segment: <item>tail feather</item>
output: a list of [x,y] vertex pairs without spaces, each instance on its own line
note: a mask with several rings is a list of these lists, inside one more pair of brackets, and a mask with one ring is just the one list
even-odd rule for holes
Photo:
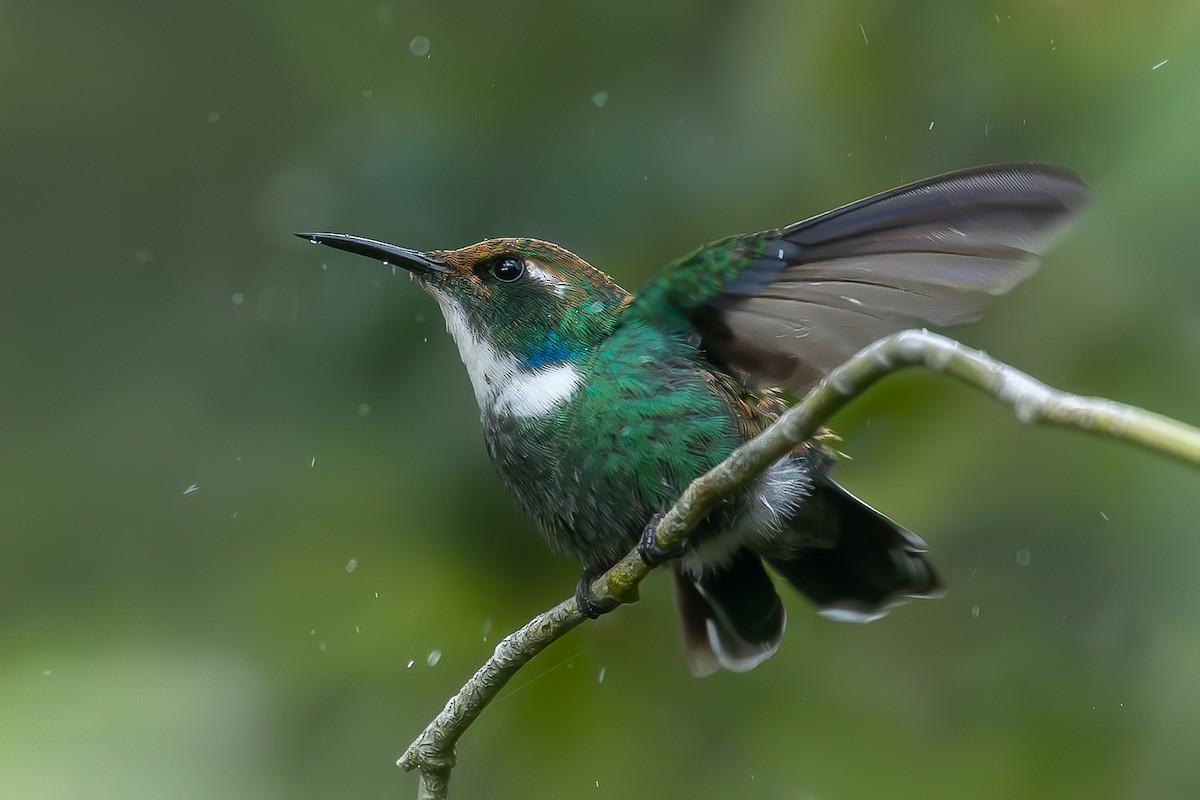
[[785,579],[819,606],[823,616],[841,621],[868,622],[883,616],[892,608],[910,598],[936,598],[944,593],[941,582],[925,555],[928,546],[920,538],[873,509],[832,481],[824,481],[816,487],[812,496],[806,500],[799,524],[820,541],[831,542],[829,547],[800,547],[784,558],[775,553],[766,559]]
[[783,607],[763,563],[763,558],[784,578],[819,607],[821,615],[839,621],[866,622],[875,620],[909,598],[935,598],[944,593],[941,582],[925,555],[927,547],[923,540],[865,504],[831,480],[818,482],[790,526],[794,538],[785,533],[760,553],[744,547],[718,567],[706,566],[699,578],[677,567],[675,574],[676,604],[681,621],[685,652],[693,675],[702,676],[724,669],[741,673],[754,668],[777,651],[787,622]]
[[784,609],[759,556],[744,548],[728,563],[697,578],[677,571],[675,575],[677,607],[681,621],[685,652],[692,674],[703,677],[723,668],[735,672],[744,672],[754,668],[778,649],[786,623]]

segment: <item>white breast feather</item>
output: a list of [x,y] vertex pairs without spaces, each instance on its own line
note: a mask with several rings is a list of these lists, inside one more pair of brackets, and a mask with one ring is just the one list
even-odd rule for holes
[[767,540],[779,532],[811,490],[811,478],[804,464],[786,456],[773,464],[758,478],[746,509],[735,526],[704,539],[702,544],[687,551],[682,561],[684,571],[697,577],[707,568],[717,568],[727,563],[734,554],[756,536]]

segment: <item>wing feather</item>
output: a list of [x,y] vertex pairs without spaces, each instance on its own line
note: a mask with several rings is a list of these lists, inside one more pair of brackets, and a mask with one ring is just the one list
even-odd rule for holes
[[1072,171],[1036,164],[1011,164],[976,168],[948,174],[879,194],[781,229],[721,240],[672,264],[659,279],[638,293],[634,307],[659,319],[682,320],[696,332],[710,358],[719,365],[743,368],[763,382],[803,390],[869,342],[909,326],[955,326],[976,320],[988,303],[1034,273],[1042,255],[1088,200],[1088,187]]

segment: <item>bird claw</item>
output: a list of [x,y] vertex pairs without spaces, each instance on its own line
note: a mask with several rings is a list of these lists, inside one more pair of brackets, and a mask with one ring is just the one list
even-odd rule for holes
[[575,595],[575,599],[580,612],[589,619],[594,619],[615,609],[619,603],[612,599],[601,599],[596,597],[591,588],[592,581],[600,574],[585,571],[581,576],[577,584]]
[[671,549],[661,548],[657,543],[655,536],[657,527],[665,515],[657,512],[647,524],[642,533],[637,546],[637,552],[642,561],[648,566],[652,568],[656,567],[667,561],[682,557],[687,549],[687,541]]

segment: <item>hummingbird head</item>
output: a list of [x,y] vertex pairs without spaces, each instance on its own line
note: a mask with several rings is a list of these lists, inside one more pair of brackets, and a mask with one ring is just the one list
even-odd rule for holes
[[407,269],[437,301],[469,374],[483,415],[534,416],[549,413],[568,399],[584,380],[576,365],[616,323],[619,312],[630,302],[630,295],[605,274],[569,251],[549,242],[526,238],[493,238],[456,250],[417,251],[346,234],[303,233],[297,236]]

